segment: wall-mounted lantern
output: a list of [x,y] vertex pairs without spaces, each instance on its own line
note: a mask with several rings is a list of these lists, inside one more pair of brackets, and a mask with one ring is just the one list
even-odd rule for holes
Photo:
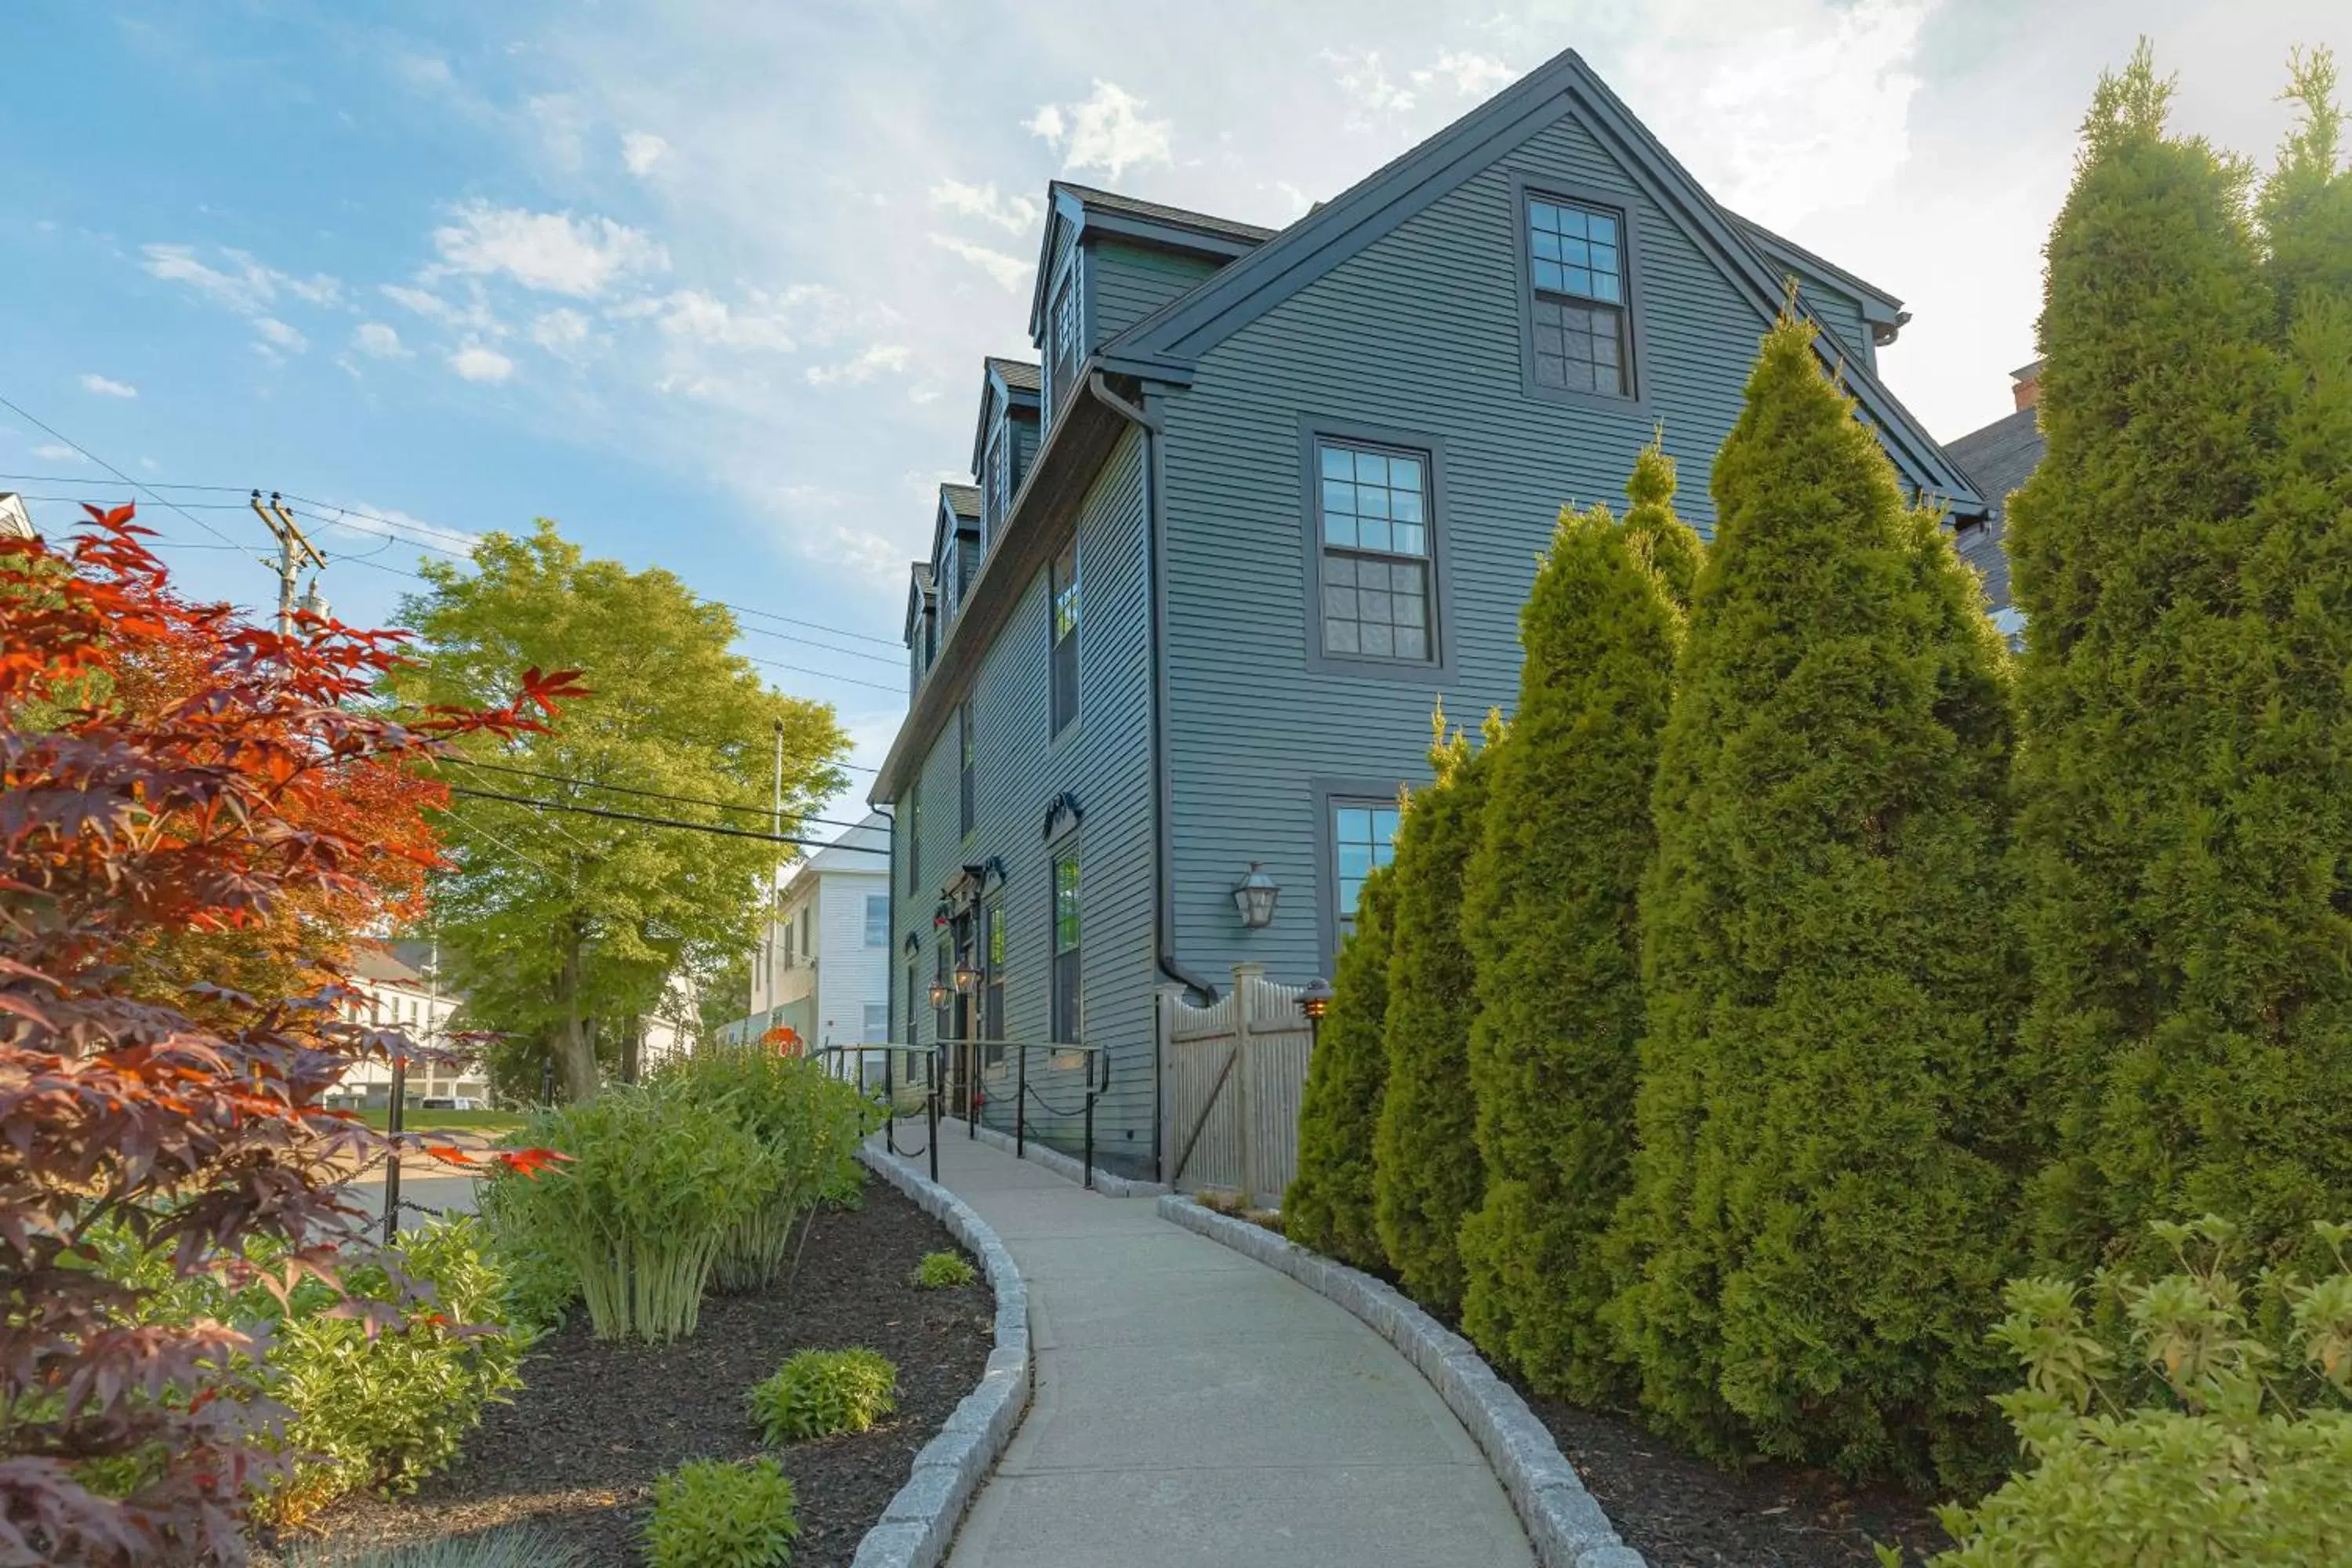
[[980,978],[980,973],[968,960],[958,963],[955,969],[953,978],[954,988],[957,993],[966,995],[971,994],[977,987]]
[[1328,980],[1318,976],[1311,980],[1302,992],[1298,1000],[1300,1007],[1309,1020],[1318,1022],[1326,1016],[1336,994]]
[[1274,918],[1280,890],[1279,886],[1260,862],[1253,861],[1246,875],[1233,889],[1233,897],[1245,929],[1263,929],[1270,925]]
[[946,982],[935,980],[929,988],[929,997],[932,1010],[936,1012],[944,1011],[949,1005],[952,993]]

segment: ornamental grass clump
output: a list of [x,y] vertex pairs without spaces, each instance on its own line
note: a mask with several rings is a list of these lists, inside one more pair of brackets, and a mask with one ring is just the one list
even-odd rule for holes
[[2352,1226],[2315,1224],[2316,1248],[2334,1267],[2315,1281],[2267,1271],[2250,1289],[2229,1268],[2236,1227],[2210,1215],[2198,1223],[2152,1225],[2156,1244],[2173,1252],[2177,1272],[2154,1280],[2102,1273],[2087,1289],[2054,1277],[2012,1280],[1995,1337],[2025,1367],[2025,1387],[1998,1397],[2026,1456],[2019,1473],[1977,1505],[1939,1510],[1958,1548],[1934,1560],[1942,1568],[2139,1568],[2260,1563],[2274,1568],[2336,1568],[2352,1555],[2352,1271],[2344,1254]]
[[594,1100],[541,1113],[528,1136],[569,1156],[564,1163],[537,1180],[501,1191],[499,1200],[503,1219],[529,1229],[547,1249],[572,1263],[596,1337],[668,1341],[694,1332],[702,1298],[730,1233],[749,1218],[777,1182],[775,1154],[723,1104],[658,1080],[649,1085],[610,1087]]
[[752,1418],[767,1442],[772,1445],[868,1430],[897,1409],[898,1371],[890,1360],[866,1348],[835,1351],[806,1350],[793,1354],[775,1374],[753,1386],[748,1397]]
[[929,1289],[957,1288],[972,1284],[977,1279],[977,1273],[972,1264],[957,1253],[945,1251],[929,1253],[920,1260],[913,1275],[913,1282],[918,1288]]
[[655,1505],[645,1530],[646,1558],[648,1568],[782,1568],[790,1563],[793,1544],[801,1532],[794,1486],[773,1458],[762,1457],[737,1463],[710,1459],[689,1461],[655,1482]]
[[758,1049],[701,1051],[664,1071],[661,1088],[732,1118],[761,1144],[768,1158],[768,1173],[751,1208],[727,1229],[719,1252],[714,1282],[723,1291],[766,1289],[782,1277],[796,1235],[803,1236],[822,1201],[840,1206],[855,1200],[863,1173],[855,1157],[857,1144],[878,1122],[878,1112],[851,1081],[835,1077],[815,1063]]

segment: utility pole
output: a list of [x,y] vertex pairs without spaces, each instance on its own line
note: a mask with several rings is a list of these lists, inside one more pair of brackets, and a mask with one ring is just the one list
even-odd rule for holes
[[[252,491],[249,505],[278,542],[279,552],[276,566],[279,580],[278,626],[280,636],[291,636],[296,602],[296,586],[304,560],[323,571],[327,560],[305,537],[278,492],[272,491],[266,509],[258,489]],[[322,604],[317,595],[315,579],[310,598]]]

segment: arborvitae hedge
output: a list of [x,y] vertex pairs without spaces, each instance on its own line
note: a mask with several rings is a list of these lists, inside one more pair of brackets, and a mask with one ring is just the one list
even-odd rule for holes
[[1702,558],[1702,546],[1697,535],[1675,514],[1671,504],[1677,484],[1675,460],[1664,453],[1662,428],[1650,445],[1642,449],[1625,488],[1633,507],[1624,520],[1623,531],[1636,559],[1648,566],[1658,577],[1667,599],[1678,613],[1687,613]]
[[1784,321],[1769,333],[1712,478],[1718,526],[1700,573],[1654,795],[1659,848],[1642,897],[1646,1014],[1633,1187],[1613,1239],[1633,1276],[1610,1310],[1656,1424],[1711,1454],[1817,1462],[1845,1471],[1980,1478],[2002,1448],[1986,1396],[2000,1371],[1984,1334],[2012,1259],[2013,1180],[1971,1135],[2011,1121],[2002,1071],[2009,982],[2000,955],[2006,719],[2000,645],[1982,617],[1956,626],[1951,605],[1981,601],[1947,538],[1906,510],[1891,464],[1816,361],[1811,326]]
[[[1625,1188],[1642,1013],[1636,895],[1654,843],[1648,798],[1671,695],[1679,619],[1658,576],[1636,558],[1636,541],[1601,508],[1564,517],[1521,616],[1524,659],[1517,713],[1491,760],[1481,844],[1468,871],[1464,931],[1476,963],[1476,1007],[1469,1059],[1486,1183],[1484,1203],[1462,1227],[1465,1331],[1492,1361],[1515,1368],[1539,1391],[1592,1404],[1615,1396],[1625,1377],[1599,1315],[1613,1287],[1600,1245]],[[1643,452],[1633,489],[1647,510],[1648,558],[1696,563],[1697,538],[1671,513],[1672,467],[1654,447]]]
[[1391,952],[1391,872],[1381,867],[1363,881],[1354,931],[1339,952],[1334,981],[1335,995],[1318,1034],[1301,1102],[1297,1173],[1283,1200],[1284,1230],[1290,1239],[1360,1268],[1385,1271],[1387,1261],[1374,1218],[1374,1139],[1388,1069],[1383,1032]]
[[2221,1212],[2263,1240],[2301,1241],[2311,1220],[2352,1212],[2352,331],[2346,320],[2352,244],[2326,83],[2305,79],[2306,122],[2252,222],[2245,163],[2164,129],[2168,95],[2144,49],[2095,97],[2074,184],[2051,238],[2041,343],[2048,361],[2039,408],[2049,452],[2009,510],[2017,602],[2027,614],[2018,841],[2036,994],[2022,1041],[2049,1109],[2055,1152],[2034,1188],[2038,1243],[2048,1260],[2078,1268],[2145,1251],[2148,1219]]
[[1456,1237],[1462,1221],[1480,1202],[1483,1185],[1467,1068],[1468,1039],[1474,1010],[1475,967],[1462,938],[1463,873],[1478,841],[1488,755],[1499,733],[1499,721],[1489,720],[1486,752],[1475,752],[1460,733],[1432,747],[1435,783],[1407,798],[1395,843],[1392,939],[1384,1031],[1388,1071],[1375,1139],[1375,1218],[1385,1255],[1406,1290],[1434,1310],[1452,1311],[1460,1304],[1464,1280]]

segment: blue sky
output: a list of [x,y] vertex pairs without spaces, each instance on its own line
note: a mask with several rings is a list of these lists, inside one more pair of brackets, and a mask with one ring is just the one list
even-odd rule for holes
[[[1011,0],[447,4],[14,2],[0,11],[10,89],[0,100],[0,395],[142,481],[278,489],[390,521],[407,543],[322,524],[329,596],[346,619],[386,622],[418,550],[551,515],[591,552],[670,568],[710,597],[896,643],[908,558],[924,550],[936,482],[965,476],[981,353],[1021,353],[1045,183],[1058,174],[1262,223],[1287,222],[1566,47],[1576,46],[1719,198],[1905,297],[1917,318],[1883,363],[1893,387],[1946,437],[2006,411],[2007,371],[2030,356],[2042,233],[2063,192],[2074,129],[2095,77],[2146,30],[2181,79],[2180,121],[2265,158],[2285,124],[2274,98],[2290,44],[2352,41],[2334,5],[2101,0],[1754,0],[1733,30],[1706,0],[1532,2],[1478,11],[1386,0],[1113,5]],[[891,646],[751,618],[775,633],[743,639],[784,688],[835,702],[871,764],[896,727],[904,668]],[[39,498],[121,495],[100,468],[1,408],[0,486]],[[258,605],[274,590],[261,569],[188,519],[148,503],[192,589]],[[167,490],[197,518],[249,548],[265,540],[236,494]],[[70,521],[70,505],[34,500],[45,527]]]

